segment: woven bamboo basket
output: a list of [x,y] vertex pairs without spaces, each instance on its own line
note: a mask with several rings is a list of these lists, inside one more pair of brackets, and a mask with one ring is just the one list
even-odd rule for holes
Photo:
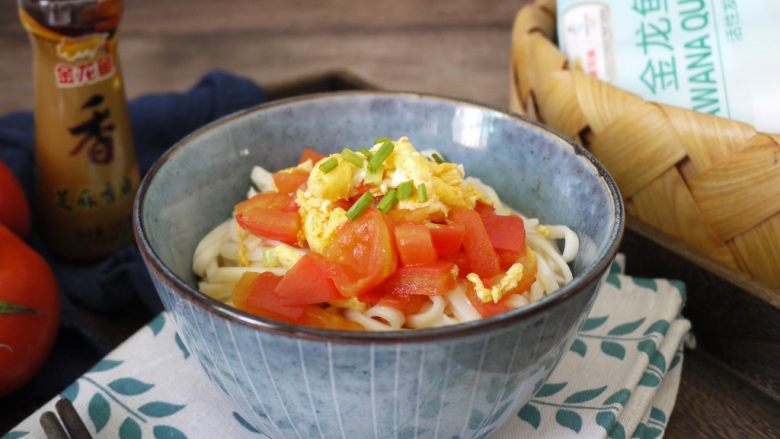
[[758,132],[748,124],[652,102],[591,77],[569,64],[556,45],[555,0],[538,0],[520,9],[515,19],[512,35],[510,109],[531,116],[575,139],[598,157],[616,181],[625,200],[627,213],[684,242],[717,261],[748,274],[768,286],[780,297],[780,136]]

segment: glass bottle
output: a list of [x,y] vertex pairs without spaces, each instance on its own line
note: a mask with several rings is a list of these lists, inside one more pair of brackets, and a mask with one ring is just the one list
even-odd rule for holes
[[34,60],[33,69],[35,96],[36,192],[39,226],[47,247],[62,258],[82,260],[98,258],[131,241],[131,215],[133,200],[139,179],[123,83],[117,52],[117,28],[122,12],[122,0],[18,0],[20,18],[30,37]]

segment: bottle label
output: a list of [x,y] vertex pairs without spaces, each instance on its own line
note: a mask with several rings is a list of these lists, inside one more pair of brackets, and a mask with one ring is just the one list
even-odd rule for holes
[[750,123],[760,130],[780,133],[780,120],[776,116],[780,110],[780,93],[776,73],[780,68],[780,27],[775,23],[780,11],[780,0],[558,0],[558,35],[562,50],[571,62],[579,64],[583,70],[596,77],[650,100]]
[[33,49],[35,80],[35,121],[37,198],[44,238],[51,249],[57,254],[74,258],[90,258],[104,254],[119,244],[128,242],[131,235],[130,221],[133,197],[138,186],[139,178],[122,80],[116,56],[116,33],[101,31],[75,36],[67,29],[60,33],[38,21],[22,8],[19,13],[23,24],[30,34]]

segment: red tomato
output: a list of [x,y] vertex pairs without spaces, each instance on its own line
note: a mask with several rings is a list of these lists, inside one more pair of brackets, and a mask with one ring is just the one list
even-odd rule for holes
[[486,303],[481,301],[478,297],[471,282],[467,282],[468,286],[466,291],[468,300],[481,316],[485,318],[508,311],[511,309],[511,308],[502,303],[503,299],[497,303],[490,301]]
[[304,308],[302,316],[296,322],[304,326],[337,330],[362,331],[365,329],[359,324],[348,320],[339,313],[338,310],[325,309],[315,306],[308,306]]
[[442,295],[454,288],[456,279],[453,273],[454,264],[447,261],[438,261],[430,264],[409,266],[402,266],[377,288],[387,295],[403,296],[410,295]]
[[324,253],[325,258],[337,264],[332,274],[332,278],[336,286],[343,296],[351,297],[356,296],[377,286],[395,271],[397,266],[397,258],[392,231],[384,214],[372,207],[354,221],[343,224],[335,237],[326,247]]
[[258,236],[266,238],[281,241],[290,244],[298,244],[298,235],[301,227],[299,214],[296,212],[288,212],[271,209],[261,208],[254,208],[237,215],[236,219],[239,225],[244,229]]
[[465,253],[461,251],[457,253],[443,257],[442,260],[446,260],[455,264],[459,268],[459,273],[458,277],[463,278],[470,272],[470,267]]
[[510,215],[506,216],[496,215],[492,208],[487,208],[481,207],[479,213],[492,244],[496,250],[508,250],[513,252],[520,253],[525,249],[525,230],[522,218],[516,215]]
[[501,270],[504,271],[508,270],[514,263],[521,259],[524,253],[519,253],[507,250],[501,250],[497,249],[496,252],[499,257]]
[[465,230],[463,245],[470,269],[484,279],[488,278],[500,273],[500,264],[498,256],[493,248],[489,236],[479,215],[475,210],[456,207],[451,210],[450,216],[451,220],[456,223],[464,226]]
[[240,214],[256,208],[261,208],[285,211],[293,212],[297,212],[298,208],[296,203],[295,198],[292,194],[288,194],[272,192],[266,192],[254,196],[235,205],[234,209],[236,213]]
[[13,392],[32,378],[49,354],[57,333],[60,317],[60,305],[59,292],[54,275],[45,260],[7,228],[0,224],[0,396]]
[[303,163],[307,160],[312,160],[312,163],[315,164],[322,159],[326,157],[325,155],[318,152],[312,149],[306,148],[302,152],[300,158],[299,163]]
[[412,265],[429,264],[437,261],[437,256],[431,236],[430,229],[424,225],[405,223],[395,227],[394,231],[395,237],[395,241],[402,264],[407,266]]
[[[534,281],[536,280],[537,266],[536,255],[532,252],[525,249],[524,254],[509,265],[511,266],[515,262],[519,262],[523,264],[523,275],[515,288],[505,294],[522,293],[529,290]],[[498,282],[499,282],[503,274],[503,273],[490,278],[484,283],[489,287]]]
[[386,295],[379,300],[378,303],[392,307],[401,311],[405,315],[417,314],[429,300],[427,295],[421,295],[413,294],[411,295],[400,296],[392,295]]
[[342,298],[331,279],[332,264],[325,260],[323,256],[313,252],[308,252],[287,272],[275,290],[276,295],[281,303],[288,306],[296,306],[316,304]]
[[456,224],[436,224],[430,228],[431,237],[437,254],[440,258],[455,254],[461,249],[465,233],[465,229],[463,225],[455,223]]
[[268,272],[263,273],[245,273],[234,288],[233,295],[233,301],[239,309],[264,317],[276,320],[291,322],[300,317],[303,312],[303,307],[287,306],[282,304],[279,299],[273,292],[283,278]]
[[28,204],[20,184],[9,168],[0,160],[0,224],[7,226],[12,231],[22,238],[26,238],[30,227],[30,217]]
[[272,174],[272,177],[275,185],[279,193],[290,194],[295,194],[298,189],[307,182],[309,175],[307,172],[300,170],[294,170],[290,172],[279,172]]
[[422,209],[411,210],[403,209],[391,209],[388,215],[393,224],[411,223],[422,224],[429,222],[429,214]]

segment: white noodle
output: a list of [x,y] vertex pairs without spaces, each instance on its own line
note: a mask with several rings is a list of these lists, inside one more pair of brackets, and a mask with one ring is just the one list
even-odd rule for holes
[[[234,218],[230,218],[206,234],[197,245],[193,255],[193,271],[201,278],[198,287],[202,293],[231,305],[232,290],[242,275],[248,272],[269,272],[282,277],[307,251],[276,241],[262,238],[242,230]],[[493,203],[496,213],[500,215],[514,214],[522,217],[526,231],[526,245],[535,253],[537,264],[536,279],[528,290],[520,294],[512,294],[506,297],[503,303],[512,308],[519,308],[544,297],[572,280],[573,274],[568,264],[574,260],[579,251],[579,239],[576,233],[565,225],[542,225],[537,218],[528,218],[504,205],[493,188],[472,177],[467,177],[463,181],[477,188]],[[481,315],[471,303],[465,293],[465,281],[459,281],[454,289],[443,296],[431,296],[420,312],[405,317],[399,309],[386,305],[375,305],[363,312],[348,308],[341,309],[343,316],[368,330],[379,331],[398,330],[406,328],[424,328],[444,326],[481,319]],[[247,193],[248,199],[261,192],[276,191],[272,174],[260,167],[254,167],[251,173],[252,186]],[[559,251],[557,241],[562,241],[563,250]]]
[[439,296],[431,296],[429,303],[424,306],[428,307],[423,311],[417,314],[409,315],[406,320],[407,326],[414,328],[419,328],[434,327],[442,318],[444,314],[445,304],[445,300]]
[[459,282],[455,288],[445,295],[448,301],[449,307],[455,317],[461,322],[466,322],[481,319],[481,315],[479,313],[469,302],[465,294],[465,288],[462,282]]

